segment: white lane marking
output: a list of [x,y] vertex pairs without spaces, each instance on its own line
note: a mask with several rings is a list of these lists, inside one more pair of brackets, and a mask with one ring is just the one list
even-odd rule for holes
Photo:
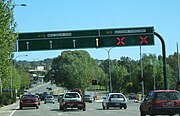
[[16,112],[19,107],[20,106],[16,107],[15,111],[14,109],[13,112],[8,116],[11,116]]
[[58,116],[63,115],[63,113],[59,113]]

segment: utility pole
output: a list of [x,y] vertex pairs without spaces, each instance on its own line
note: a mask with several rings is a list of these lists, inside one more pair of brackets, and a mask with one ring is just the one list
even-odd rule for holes
[[110,56],[110,52],[112,49],[111,47],[109,50],[105,49],[106,50],[108,54],[108,58],[109,70],[109,92],[111,93],[113,89],[112,88],[112,83],[111,70],[111,65]]
[[143,70],[143,64],[142,59],[141,46],[140,47],[140,60],[141,64],[140,62],[141,66],[141,73],[142,83],[141,81],[142,89],[142,101],[144,98],[144,83]]
[[180,81],[180,67],[179,54],[178,46],[178,42],[176,42],[177,48],[177,54],[178,66],[178,84]]

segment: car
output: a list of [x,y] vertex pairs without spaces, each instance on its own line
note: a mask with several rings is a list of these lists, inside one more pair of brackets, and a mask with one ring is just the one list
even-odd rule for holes
[[21,96],[19,103],[19,108],[22,109],[24,107],[36,107],[37,110],[39,107],[38,99],[36,95],[34,94],[25,94]]
[[180,112],[180,92],[176,90],[152,90],[154,91],[150,91],[146,97],[144,99],[141,104],[139,110],[140,108],[140,112],[141,116],[145,116],[148,115],[152,116],[159,115],[167,115],[172,116],[176,114],[179,114]]
[[55,103],[55,99],[53,95],[46,95],[45,99],[44,100],[44,104],[49,103],[53,103],[54,104]]
[[119,107],[120,109],[125,108],[123,109],[127,109],[127,99],[124,94],[120,93],[108,93],[104,98],[103,96],[103,100],[102,105],[103,109],[109,109],[111,107]]
[[93,101],[92,97],[90,96],[92,95],[83,95],[83,97],[82,97],[84,102],[87,102],[92,103]]
[[62,98],[63,99],[60,99],[59,105],[59,109],[65,111],[69,108],[75,108],[85,111],[86,109],[86,104],[82,99],[81,95],[77,92],[68,92],[64,94]]
[[51,90],[53,89],[50,87],[46,87],[46,89]]
[[134,100],[132,99],[137,100],[138,99],[138,95],[134,93],[132,93],[128,96],[129,100]]

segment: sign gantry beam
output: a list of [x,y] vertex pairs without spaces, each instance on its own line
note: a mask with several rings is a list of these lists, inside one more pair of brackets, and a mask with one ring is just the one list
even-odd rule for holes
[[20,33],[18,39],[18,51],[25,51],[46,50],[67,49],[92,48],[105,47],[118,47],[131,46],[154,45],[154,28],[152,27],[140,27],[136,28],[121,28],[107,29],[87,30],[64,31],[46,32],[23,33]]

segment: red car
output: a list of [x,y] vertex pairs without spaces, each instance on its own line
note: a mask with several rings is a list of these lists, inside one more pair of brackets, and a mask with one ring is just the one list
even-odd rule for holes
[[156,90],[149,92],[149,93],[145,98],[141,104],[140,107],[140,112],[141,116],[144,116],[148,115],[152,116],[159,115],[167,115],[172,116],[176,114],[180,114],[180,92],[179,92],[176,90]]
[[24,94],[26,95],[22,95],[21,99],[20,97],[19,108],[22,109],[24,107],[36,107],[37,110],[39,107],[39,101],[37,96],[33,94]]
[[67,94],[66,92],[60,100],[59,105],[59,109],[65,111],[70,108],[75,108],[85,111],[86,109],[86,105],[81,96],[78,92],[67,92]]

